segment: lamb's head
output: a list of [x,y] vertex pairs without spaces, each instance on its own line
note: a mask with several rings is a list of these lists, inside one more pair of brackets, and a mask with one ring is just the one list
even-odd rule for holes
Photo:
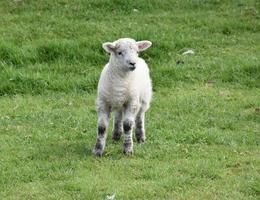
[[116,41],[103,43],[102,47],[109,53],[110,53],[110,62],[112,62],[114,66],[119,67],[123,70],[131,71],[135,70],[137,61],[138,61],[138,52],[145,50],[150,47],[152,43],[151,42],[146,40],[144,41],[136,41],[133,39],[127,38],[123,38]]

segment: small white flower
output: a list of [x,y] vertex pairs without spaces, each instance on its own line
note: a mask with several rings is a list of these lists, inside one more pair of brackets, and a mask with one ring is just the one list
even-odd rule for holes
[[184,55],[189,55],[194,54],[194,51],[192,50],[188,50],[183,53],[181,54]]
[[107,195],[107,196],[106,200],[115,200],[116,193],[115,195],[115,193],[111,195]]

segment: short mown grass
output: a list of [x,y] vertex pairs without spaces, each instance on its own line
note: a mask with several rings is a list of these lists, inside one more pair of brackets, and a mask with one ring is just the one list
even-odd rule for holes
[[[260,3],[255,0],[186,0],[182,1],[170,0],[161,1],[153,0],[130,1],[108,0],[40,0],[0,1],[0,195],[0,199],[106,199],[107,195],[115,194],[118,199],[259,199],[260,193],[260,27]],[[101,49],[102,42],[115,40],[121,37],[131,37],[138,40],[147,39],[153,42],[153,47],[141,54],[150,66],[154,92],[153,101],[146,119],[147,142],[143,145],[134,143],[134,155],[128,158],[122,154],[122,142],[112,143],[110,127],[105,155],[101,158],[93,157],[91,152],[96,136],[96,113],[95,109],[96,87],[100,73],[109,56]],[[189,49],[194,50],[195,54],[183,57],[182,53]]]

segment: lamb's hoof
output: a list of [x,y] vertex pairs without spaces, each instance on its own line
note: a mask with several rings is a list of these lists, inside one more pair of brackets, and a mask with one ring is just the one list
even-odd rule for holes
[[133,149],[124,149],[123,153],[127,156],[129,156],[133,155]]
[[141,144],[145,143],[145,138],[137,138],[137,142]]
[[97,142],[92,152],[95,156],[100,156],[98,157],[102,156],[104,149],[104,147],[98,142]]
[[95,156],[101,157],[103,154],[103,150],[99,149],[95,149],[97,148],[93,149],[92,154],[93,152],[94,157]]
[[122,134],[118,133],[113,132],[112,139],[112,140],[116,142],[120,140],[121,136],[121,135]]
[[124,148],[123,153],[126,155],[132,155],[133,153],[133,143],[132,142],[130,143],[124,143]]

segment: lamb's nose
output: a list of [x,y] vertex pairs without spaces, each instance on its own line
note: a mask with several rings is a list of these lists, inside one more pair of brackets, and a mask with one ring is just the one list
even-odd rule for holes
[[130,65],[135,66],[136,63],[134,62],[129,62]]

